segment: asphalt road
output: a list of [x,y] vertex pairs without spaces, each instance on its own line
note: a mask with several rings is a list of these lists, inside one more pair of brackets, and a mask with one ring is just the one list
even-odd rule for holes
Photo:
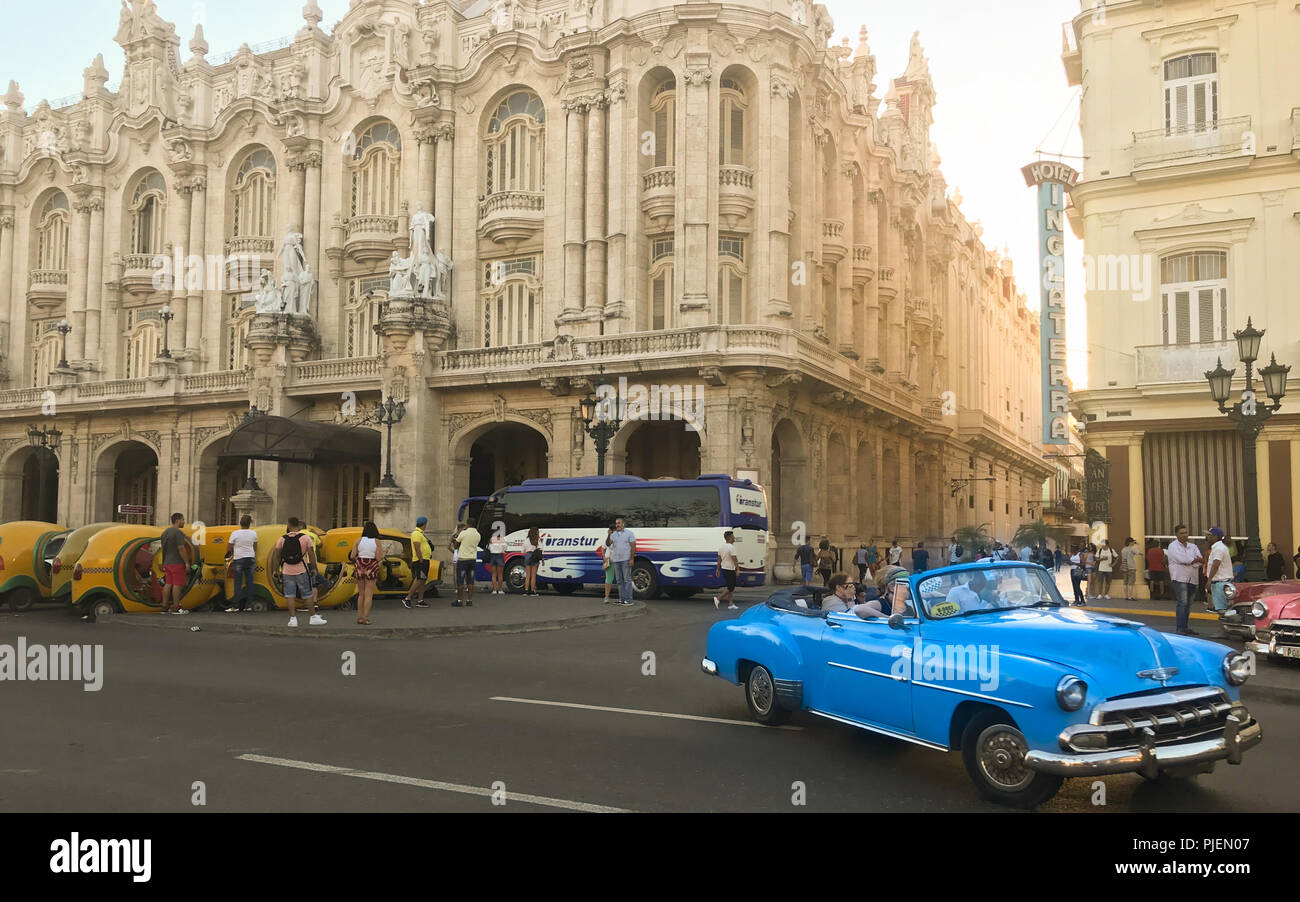
[[[647,614],[627,620],[539,633],[380,641],[314,639],[84,624],[51,608],[0,616],[0,642],[103,643],[105,663],[103,690],[88,693],[77,683],[3,682],[4,754],[0,764],[0,811],[193,811],[194,782],[202,781],[208,811],[522,811],[618,809],[640,811],[1000,811],[977,796],[956,754],[942,754],[801,714],[782,730],[751,724],[741,690],[698,670],[708,625],[726,615],[702,599],[655,602]],[[1105,777],[1106,805],[1093,806],[1093,781],[1070,780],[1045,811],[1300,811],[1293,750],[1300,744],[1300,665],[1264,663],[1260,681],[1276,688],[1256,698],[1248,685],[1244,697],[1264,726],[1265,740],[1238,768],[1221,764],[1214,774],[1179,784],[1148,783],[1135,775]],[[346,652],[355,653],[356,675],[342,674]],[[493,805],[493,788],[504,791],[505,806]],[[805,806],[795,806],[796,784],[803,786]],[[653,653],[654,675],[645,674],[647,653]],[[1161,629],[1173,626],[1168,618],[1151,619]]]

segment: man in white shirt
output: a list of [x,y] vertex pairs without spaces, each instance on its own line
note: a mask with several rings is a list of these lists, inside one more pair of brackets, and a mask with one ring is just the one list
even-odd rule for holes
[[734,533],[730,530],[724,533],[724,542],[718,552],[718,562],[715,568],[715,578],[721,575],[725,582],[725,590],[712,598],[716,608],[720,608],[721,600],[726,599],[729,611],[738,609],[734,601],[734,592],[736,585],[738,566],[738,558],[734,544]]
[[252,518],[248,515],[243,515],[240,522],[241,528],[232,532],[228,540],[226,558],[231,561],[232,574],[234,585],[234,597],[230,600],[238,600],[238,605],[226,608],[227,613],[245,612],[252,599],[256,555],[257,535],[251,528]]
[[981,595],[987,586],[987,581],[983,572],[975,572],[968,583],[955,585],[947,594],[945,601],[959,606],[962,613],[973,610],[993,609],[995,606]]
[[962,556],[965,550],[958,544],[956,537],[954,536],[948,548],[948,560],[950,565],[954,565],[960,562]]
[[620,605],[634,605],[634,589],[631,579],[631,569],[636,553],[636,538],[633,532],[627,528],[622,517],[616,519],[614,528],[606,540],[610,559],[615,572],[615,581],[619,588]]
[[895,539],[888,552],[889,556],[888,560],[891,566],[898,566],[901,558],[902,549],[897,539]]
[[1171,542],[1166,551],[1169,566],[1170,578],[1176,601],[1176,632],[1182,635],[1198,635],[1189,628],[1190,601],[1199,584],[1199,575],[1198,566],[1203,558],[1199,547],[1188,541],[1189,533],[1187,525],[1179,524],[1175,529],[1176,540]]
[[1225,586],[1233,580],[1233,566],[1230,551],[1225,542],[1225,531],[1218,527],[1211,527],[1207,533],[1216,539],[1210,550],[1207,562],[1207,574],[1213,606],[1216,612],[1223,612],[1228,606],[1225,591]]

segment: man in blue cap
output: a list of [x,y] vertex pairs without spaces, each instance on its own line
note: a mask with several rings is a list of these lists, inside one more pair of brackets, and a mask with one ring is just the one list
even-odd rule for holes
[[411,565],[412,581],[411,587],[403,601],[404,606],[408,608],[415,607],[426,608],[429,604],[422,599],[428,575],[432,549],[423,530],[427,522],[426,516],[419,516],[416,520],[416,528],[411,532],[412,560]]
[[1207,578],[1213,607],[1216,612],[1224,612],[1228,607],[1225,588],[1233,579],[1233,566],[1230,551],[1225,543],[1225,531],[1218,526],[1209,528],[1208,534],[1215,539],[1207,559]]

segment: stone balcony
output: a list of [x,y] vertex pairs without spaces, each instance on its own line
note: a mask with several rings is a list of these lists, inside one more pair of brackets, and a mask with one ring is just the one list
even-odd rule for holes
[[68,274],[63,270],[32,270],[29,274],[27,297],[28,302],[39,310],[45,311],[57,306],[66,299],[67,292]]
[[394,250],[394,240],[399,237],[400,221],[399,216],[375,215],[358,215],[347,220],[344,229],[344,252],[349,259],[360,264],[371,264],[389,258]]
[[864,245],[853,245],[852,250],[852,272],[854,284],[865,285],[873,279],[875,274],[871,262],[871,247]]
[[128,254],[123,256],[122,286],[124,290],[133,295],[148,295],[157,290],[154,285],[155,275],[159,273],[161,267],[155,264],[165,255],[145,253],[147,254]]
[[822,255],[826,262],[837,263],[846,258],[848,251],[845,235],[845,225],[843,221],[832,219],[822,219]]
[[676,168],[672,166],[650,168],[642,176],[641,209],[654,224],[656,230],[664,230],[671,227],[675,216],[676,200]]
[[753,169],[738,165],[722,165],[719,170],[719,202],[718,213],[725,227],[734,229],[739,223],[753,211],[755,202]]
[[303,361],[292,365],[286,393],[292,396],[302,396],[353,391],[378,390],[381,386],[381,361],[377,356]]
[[1237,360],[1236,341],[1214,341],[1182,345],[1158,345],[1136,346],[1136,362],[1135,385],[1148,385],[1198,383],[1208,393],[1208,385],[1204,373],[1214,369],[1220,357],[1228,369],[1235,368],[1244,372],[1242,365]]
[[932,314],[930,302],[926,299],[917,297],[907,298],[905,305],[905,313],[909,321],[920,326],[929,326],[932,321]]
[[1258,151],[1247,138],[1251,128],[1251,116],[1242,116],[1231,118],[1220,118],[1214,124],[1192,125],[1167,129],[1163,128],[1133,133],[1133,173],[1135,178],[1149,177],[1169,167],[1200,164],[1216,169],[1245,167]]
[[499,191],[484,197],[479,203],[479,234],[494,242],[517,243],[540,232],[543,226],[544,206],[544,196],[543,192],[519,191]]
[[895,270],[891,267],[880,267],[877,272],[878,291],[881,297],[887,300],[891,300],[897,296],[897,288],[895,280]]
[[102,410],[105,405],[157,408],[168,405],[202,405],[221,400],[248,400],[248,374],[245,369],[191,374],[179,374],[169,378],[124,379],[82,382],[0,391],[0,411],[22,411],[28,408],[38,409],[47,399],[45,392],[52,391],[60,411],[89,410]]

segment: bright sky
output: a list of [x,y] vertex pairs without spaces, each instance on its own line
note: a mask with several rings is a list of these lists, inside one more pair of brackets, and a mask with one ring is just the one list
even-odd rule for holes
[[[949,187],[961,189],[963,214],[984,224],[984,243],[995,250],[1009,247],[1021,285],[1032,307],[1038,307],[1035,191],[1025,186],[1019,167],[1033,160],[1037,150],[1074,155],[1081,154],[1077,120],[1077,89],[1068,87],[1060,61],[1061,25],[1079,11],[1079,0],[907,0],[893,4],[864,4],[859,0],[830,0],[827,5],[836,23],[835,44],[844,36],[856,47],[859,26],[865,24],[878,69],[877,94],[882,97],[891,78],[901,74],[907,63],[911,34],[919,30],[938,94],[933,135]],[[42,98],[53,100],[82,90],[82,70],[101,52],[113,85],[122,77],[123,53],[113,41],[121,0],[0,0],[8,27],[0,32],[0,86],[18,80],[30,112]],[[202,22],[212,57],[247,42],[251,45],[294,33],[303,23],[300,12],[306,0],[155,0],[160,15],[176,24],[184,60],[196,22]],[[1086,385],[1086,344],[1080,243],[1067,231],[1067,301],[1071,375],[1077,388]],[[327,30],[345,14],[349,0],[317,0]],[[52,51],[51,35],[58,35],[57,54]],[[1079,159],[1065,159],[1079,169]]]

